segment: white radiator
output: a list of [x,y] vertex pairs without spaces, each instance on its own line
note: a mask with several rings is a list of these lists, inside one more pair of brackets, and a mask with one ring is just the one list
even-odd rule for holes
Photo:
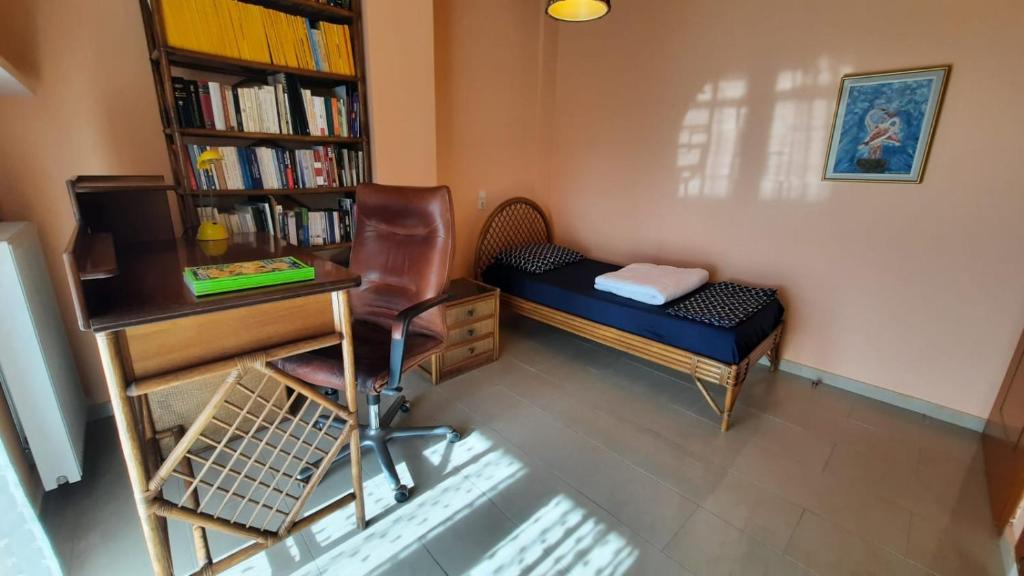
[[86,405],[53,289],[34,226],[24,222],[0,222],[0,376],[16,420],[28,446],[45,490],[50,490],[65,482],[76,482],[82,478]]

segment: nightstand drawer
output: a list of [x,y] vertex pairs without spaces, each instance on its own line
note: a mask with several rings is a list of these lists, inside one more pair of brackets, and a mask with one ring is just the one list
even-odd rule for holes
[[444,367],[450,367],[478,356],[488,355],[492,353],[494,342],[493,338],[486,338],[486,339],[443,352],[443,359]]
[[490,334],[494,332],[494,318],[491,317],[469,325],[454,329],[449,331],[447,341],[447,346],[452,347],[458,344],[486,334]]
[[495,307],[495,298],[487,298],[487,299],[475,301],[467,304],[462,304],[448,307],[446,313],[447,324],[451,326],[467,322],[479,318],[484,318],[493,315]]

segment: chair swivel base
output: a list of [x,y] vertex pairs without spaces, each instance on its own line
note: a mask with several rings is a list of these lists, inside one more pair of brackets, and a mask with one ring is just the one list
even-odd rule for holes
[[[370,448],[374,452],[392,490],[396,501],[400,503],[409,499],[409,488],[401,482],[387,444],[390,440],[399,438],[434,437],[445,437],[449,443],[457,443],[461,438],[461,434],[451,426],[421,427],[390,427],[389,424],[399,410],[405,412],[409,412],[409,405],[404,396],[399,396],[375,427],[372,416],[370,425],[360,425],[360,444],[363,449]],[[307,482],[315,471],[316,462],[312,465],[302,469],[297,478],[301,482]],[[346,445],[330,464],[349,458],[350,447]],[[345,423],[335,420],[329,425],[341,429]],[[318,428],[323,426],[325,420],[320,420],[315,424]]]

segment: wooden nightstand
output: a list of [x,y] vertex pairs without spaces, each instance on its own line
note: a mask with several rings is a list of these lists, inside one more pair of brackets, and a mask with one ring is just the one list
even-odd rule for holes
[[448,291],[455,298],[445,305],[445,310],[448,334],[445,349],[420,366],[430,374],[434,385],[453,376],[495,361],[499,355],[499,289],[465,278],[451,280]]

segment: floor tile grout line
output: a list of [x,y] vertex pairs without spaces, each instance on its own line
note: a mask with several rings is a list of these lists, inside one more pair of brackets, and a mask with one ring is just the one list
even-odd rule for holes
[[[630,467],[658,483],[676,494],[680,497],[698,506],[701,505],[691,497],[681,493],[678,489],[668,484],[656,476],[627,459],[608,447],[579,430],[567,424],[558,416],[547,411],[525,398],[517,394],[512,390],[506,388],[504,389],[519,399],[533,407],[555,421],[556,424],[579,435],[583,438],[611,454],[615,458],[623,462]],[[674,441],[666,438],[666,440],[677,445]]]
[[[546,465],[542,461],[538,461],[543,467],[547,473],[552,475],[569,487],[582,497],[620,523],[622,527],[649,545],[654,549],[660,551],[659,546],[636,531],[615,514],[599,503],[577,487],[571,482],[556,471],[550,470],[550,466]],[[494,428],[490,428],[496,434],[524,454],[536,460],[536,457],[530,456],[524,448]],[[688,498],[685,499],[699,507],[699,505]],[[463,405],[464,408],[472,412],[469,407]]]
[[[681,445],[672,438],[659,431],[637,422],[629,420],[622,420],[619,416],[609,413],[598,406],[587,406],[593,411],[598,412],[610,418],[622,421],[673,444],[688,457],[701,464],[724,469],[725,467],[715,462],[710,462],[700,458],[685,446]],[[678,410],[696,418],[699,425],[706,426],[710,429],[718,427],[718,423],[712,423],[700,415],[680,406],[674,405],[670,408]],[[563,420],[528,399],[521,396],[514,391],[506,387],[507,390],[518,398],[562,422]],[[525,366],[535,372],[541,377],[548,381],[557,383],[556,377],[523,364]],[[568,426],[566,427],[577,432],[597,444],[611,451],[597,440],[591,438],[580,430]]]
[[[547,415],[565,428],[576,433],[611,453],[615,456],[623,460],[632,467],[640,471],[684,498],[693,501],[690,497],[681,493],[676,489],[606,446],[599,441],[592,438],[588,435],[567,423],[563,423],[563,419],[539,406],[529,399],[522,396],[504,384],[497,384],[524,402]],[[830,519],[829,515],[822,515],[823,511],[816,511],[815,514],[848,531],[863,541],[906,560],[910,560],[901,552],[861,535],[859,531],[846,523]],[[782,419],[771,413],[762,413],[766,416],[789,428],[810,434],[814,432],[787,420]],[[823,474],[832,458],[839,442],[830,438],[829,453],[817,474]],[[542,370],[529,365],[517,358],[512,358],[517,364],[530,370],[547,380],[553,380],[553,377]],[[801,518],[808,509],[804,506],[791,501],[783,495],[771,488],[755,482],[759,486],[785,501],[801,507]],[[855,419],[847,417],[849,421],[864,427],[870,430],[889,435],[885,431]],[[738,474],[742,478],[747,479],[746,475],[739,472],[733,463],[726,467],[726,472]],[[676,444],[673,440],[643,426],[638,426],[664,438],[671,443]],[[903,505],[884,499],[888,504],[895,504],[909,513],[913,513]],[[726,521],[726,523],[740,530],[745,534],[750,535],[747,531],[737,527]],[[694,501],[697,506],[704,509],[713,514],[700,503]],[[717,465],[713,463],[708,463],[701,460],[696,461],[708,465]],[[854,408],[851,401],[849,408],[851,415]],[[638,367],[657,373],[657,371],[653,371],[637,364]],[[612,417],[599,408],[594,408],[600,412]],[[755,537],[755,541],[765,543]],[[907,537],[909,541],[909,526]],[[796,529],[790,535],[790,540]],[[659,376],[668,378],[660,373]],[[687,520],[693,515],[692,511]]]
[[440,562],[434,555],[422,538],[418,538],[417,538],[416,542],[420,545],[438,568],[445,576],[449,576],[449,573]]

